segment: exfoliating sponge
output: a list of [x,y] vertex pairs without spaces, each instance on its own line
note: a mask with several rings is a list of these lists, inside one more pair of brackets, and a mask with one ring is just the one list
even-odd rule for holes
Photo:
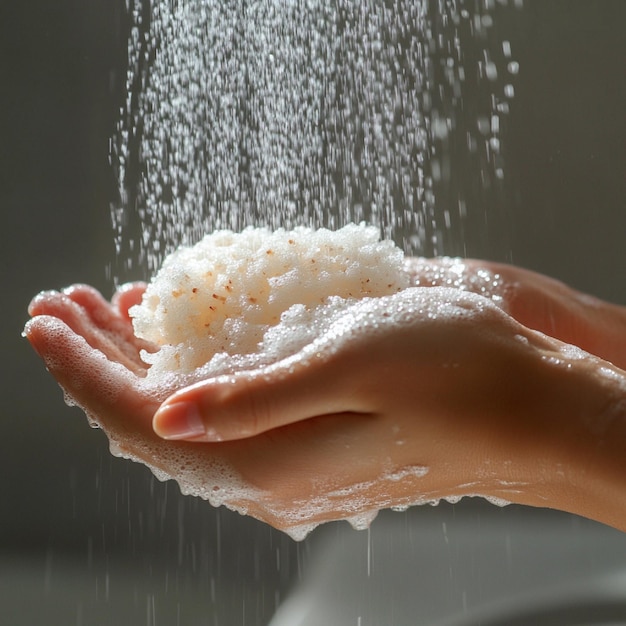
[[[271,231],[263,228],[247,228],[241,232],[217,231],[207,235],[194,246],[180,248],[168,257],[145,291],[142,303],[130,309],[135,335],[156,345],[159,350],[142,356],[150,366],[148,375],[153,377],[173,372],[183,376],[193,374],[205,376],[223,373],[238,362],[243,366],[250,367],[282,356],[280,347],[264,341],[269,330],[271,337],[281,337],[280,325],[290,318],[289,338],[282,336],[286,352],[292,351],[311,337],[311,325],[316,326],[316,309],[326,318],[330,310],[360,299],[390,295],[409,286],[410,280],[404,268],[404,254],[392,241],[380,241],[379,230],[371,226],[350,224],[338,230],[301,228]],[[299,329],[293,322],[296,310],[308,328]]]

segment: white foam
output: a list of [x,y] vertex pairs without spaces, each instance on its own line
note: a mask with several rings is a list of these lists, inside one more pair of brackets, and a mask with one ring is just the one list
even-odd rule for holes
[[[380,241],[378,228],[351,224],[337,231],[298,228],[291,231],[249,228],[238,234],[228,231],[218,231],[207,236],[193,247],[181,248],[167,259],[148,287],[141,303],[130,310],[136,335],[160,346],[156,353],[143,353],[144,360],[151,365],[148,376],[153,379],[174,373],[186,376],[193,374],[204,377],[252,367],[294,353],[321,331],[315,310],[332,302],[331,310],[341,310],[348,303],[359,299],[396,293],[409,285],[409,278],[403,267],[403,252],[390,241]],[[289,327],[289,334],[281,329]]]
[[497,273],[484,268],[475,268],[469,267],[466,261],[460,258],[444,257],[439,258],[435,263],[430,259],[415,257],[406,259],[406,269],[414,275],[413,285],[418,286],[441,286],[450,287],[479,294],[490,299],[499,304],[503,301],[505,286],[501,276]]
[[356,530],[364,530],[370,527],[371,524],[377,516],[379,511],[378,508],[374,510],[366,511],[358,515],[347,518],[346,521]]

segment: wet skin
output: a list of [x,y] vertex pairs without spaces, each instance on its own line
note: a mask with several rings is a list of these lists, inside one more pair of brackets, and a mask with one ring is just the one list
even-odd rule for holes
[[[228,380],[212,379],[182,389],[162,389],[147,383],[139,349],[155,349],[135,338],[127,309],[141,299],[144,285],[126,285],[109,302],[89,286],[75,286],[63,292],[48,292],[33,299],[26,335],[59,383],[125,453],[187,484],[204,481],[210,490],[217,465],[231,467],[249,489],[230,496],[225,503],[284,530],[302,523],[353,517],[377,509],[454,496],[479,494],[537,506],[547,506],[578,513],[626,530],[626,411],[623,407],[626,385],[626,310],[579,293],[552,279],[513,267],[468,260],[450,276],[450,265],[442,261],[413,260],[407,264],[419,289],[386,299],[389,323],[383,318],[376,334],[359,328],[337,350],[320,350],[320,358],[301,355],[262,371],[246,372]],[[394,311],[406,306],[408,295],[415,303],[441,300],[463,311],[463,315],[430,318],[420,315],[402,325],[394,324]],[[477,274],[485,271],[496,280],[474,281]],[[189,424],[203,425],[200,436]],[[590,354],[570,349],[572,343]],[[189,474],[190,461],[198,470]]]

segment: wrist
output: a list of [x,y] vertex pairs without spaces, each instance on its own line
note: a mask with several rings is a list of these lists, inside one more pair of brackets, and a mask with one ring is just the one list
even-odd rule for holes
[[526,496],[527,504],[556,508],[597,520],[615,527],[626,530],[626,387],[626,373],[606,362],[571,349],[569,356],[551,361],[555,403],[551,405],[552,413],[543,415],[543,427],[538,428],[537,454],[525,460],[531,478]]

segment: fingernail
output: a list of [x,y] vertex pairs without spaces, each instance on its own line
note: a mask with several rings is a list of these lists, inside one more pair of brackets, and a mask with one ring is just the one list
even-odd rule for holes
[[197,407],[194,403],[182,402],[174,402],[159,409],[154,416],[153,421],[153,428],[157,435],[164,439],[175,440],[195,438],[206,434],[205,426]]

